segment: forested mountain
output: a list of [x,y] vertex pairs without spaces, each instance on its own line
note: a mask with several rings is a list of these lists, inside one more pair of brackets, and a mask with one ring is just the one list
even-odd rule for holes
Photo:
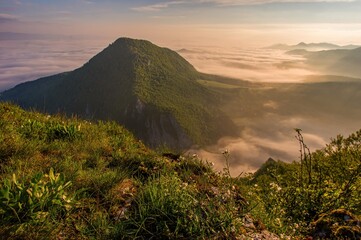
[[232,135],[233,122],[227,118],[218,107],[217,95],[196,82],[203,75],[196,71],[194,67],[174,51],[159,47],[147,41],[124,38],[120,38],[94,57],[81,67],[73,71],[39,79],[34,81],[21,84],[1,94],[0,100],[14,102],[25,108],[34,108],[41,111],[51,113],[64,113],[94,120],[114,120],[124,125],[138,137],[152,146],[166,145],[173,148],[184,148],[196,144],[207,144],[216,140],[223,135]]

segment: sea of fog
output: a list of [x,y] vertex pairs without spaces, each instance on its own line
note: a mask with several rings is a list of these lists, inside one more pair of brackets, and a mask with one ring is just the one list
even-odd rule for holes
[[[299,144],[295,136],[295,128],[302,129],[303,136],[308,147],[313,151],[324,147],[333,138],[340,134],[347,136],[351,133],[357,131],[360,127],[358,119],[326,109],[320,109],[315,113],[306,115],[292,111],[288,114],[278,112],[278,103],[274,101],[265,101],[263,105],[265,113],[260,118],[246,115],[240,119],[233,119],[241,128],[238,138],[225,137],[219,140],[217,144],[199,150],[191,149],[189,153],[198,155],[202,158],[214,163],[216,169],[221,170],[225,167],[225,156],[221,153],[226,150],[230,153],[228,159],[231,165],[231,173],[235,176],[248,172],[253,172],[257,169],[270,157],[288,162],[299,160]],[[283,50],[265,48],[249,49],[234,47],[210,47],[190,46],[177,51],[195,66],[198,71],[256,82],[291,83],[303,83],[308,82],[307,77],[312,76],[328,74],[311,69],[305,64],[305,59],[301,56],[288,54]],[[238,107],[243,107],[241,100]]]
[[[281,50],[265,48],[254,48],[248,49],[233,47],[224,48],[216,47],[190,47],[178,50],[178,52],[196,67],[198,71],[235,78],[247,80],[255,82],[301,82],[304,80],[304,76],[313,74],[313,72],[305,69],[303,65],[303,57],[294,55],[285,54],[285,51]],[[287,67],[292,65],[292,68]]]
[[99,41],[73,40],[53,40],[0,40],[0,91],[8,89],[22,82],[38,79],[38,78],[72,70],[81,66],[96,54],[106,47],[103,42]]
[[[358,123],[352,119],[340,119],[309,117],[297,115],[280,115],[271,110],[278,107],[276,102],[265,102],[264,107],[271,109],[261,118],[250,118],[238,119],[238,123],[243,126],[238,138],[230,138],[226,136],[219,140],[218,144],[201,150],[189,150],[190,154],[196,153],[204,159],[213,162],[218,170],[223,169],[225,161],[221,152],[227,149],[230,153],[231,172],[234,176],[244,172],[254,171],[270,157],[286,161],[298,160],[298,143],[295,137],[294,128],[302,128],[305,139],[311,151],[323,147],[330,139],[338,134],[346,135],[358,129]],[[185,58],[201,72],[214,74],[256,82],[268,82],[287,83],[302,82],[309,75],[318,74],[305,68],[302,57],[287,55],[283,51],[263,48],[253,49],[246,49],[235,46],[231,47],[201,46],[188,46],[180,45],[174,49]],[[24,40],[0,41],[0,91],[8,89],[19,83],[62,72],[73,70],[80,67],[101,50],[108,46],[109,42],[104,41],[89,41],[76,39],[64,41],[65,40]]]

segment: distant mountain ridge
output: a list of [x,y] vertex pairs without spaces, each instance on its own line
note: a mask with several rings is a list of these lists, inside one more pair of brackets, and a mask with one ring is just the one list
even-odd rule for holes
[[349,77],[357,78],[361,78],[361,71],[360,67],[361,61],[361,47],[353,49],[343,49],[325,50],[313,52],[305,50],[299,49],[288,51],[287,54],[295,55],[299,55],[305,57],[305,62],[309,67],[313,69],[320,70],[328,74],[341,75]]
[[217,96],[196,82],[202,75],[196,69],[177,53],[169,49],[159,47],[145,40],[137,40],[126,38],[119,38],[81,67],[73,71],[59,74],[24,83],[2,93],[0,97],[0,101],[12,101],[26,108],[32,108],[51,113],[63,112],[69,114],[75,114],[87,119],[114,120],[122,124],[129,129],[138,137],[151,146],[166,145],[173,148],[185,148],[195,144],[207,144],[215,141],[223,135],[232,135],[232,121],[226,117],[217,105]]
[[354,49],[360,47],[360,46],[351,44],[342,46],[330,43],[325,42],[319,43],[307,43],[301,42],[295,45],[279,44],[276,44],[265,48],[271,49],[288,50],[292,50],[301,49],[313,51],[325,50],[340,49]]

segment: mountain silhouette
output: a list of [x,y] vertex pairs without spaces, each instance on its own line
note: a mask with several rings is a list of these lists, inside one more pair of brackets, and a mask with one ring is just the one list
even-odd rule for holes
[[299,54],[302,55],[306,58],[306,63],[308,66],[317,70],[320,70],[328,74],[333,74],[357,78],[361,78],[361,69],[359,68],[361,61],[361,47],[356,49],[346,50],[348,49],[327,50],[315,52],[303,52]]
[[265,48],[270,49],[289,50],[302,50],[300,49],[313,51],[326,50],[345,49],[354,49],[360,47],[360,46],[351,44],[342,46],[330,43],[325,42],[317,43],[309,43],[301,42],[295,45],[279,44],[275,44]]
[[122,124],[150,146],[165,145],[172,148],[183,149],[195,144],[202,145],[212,143],[222,136],[230,135],[234,132],[234,124],[221,110],[217,99],[219,96],[196,82],[205,75],[196,71],[194,67],[177,53],[169,49],[159,47],[148,41],[125,38],[119,38],[81,67],[73,71],[42,78],[34,81],[23,83],[1,94],[0,100],[14,102],[25,108],[31,108],[50,113],[63,113],[93,120],[113,120]]

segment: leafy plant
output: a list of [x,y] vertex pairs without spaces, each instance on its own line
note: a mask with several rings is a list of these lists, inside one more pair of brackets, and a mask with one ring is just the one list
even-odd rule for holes
[[49,140],[53,140],[57,139],[64,140],[73,140],[80,136],[80,125],[70,124],[66,125],[57,123],[58,124],[52,124],[48,127],[47,132],[47,136]]
[[49,121],[45,122],[39,121],[35,119],[28,119],[25,123],[21,125],[21,133],[27,138],[37,138],[41,140],[46,140],[50,141],[57,140],[73,140],[80,136],[80,125],[73,123],[68,124],[64,123],[55,122]]
[[72,208],[74,202],[72,197],[68,195],[66,190],[71,186],[71,182],[66,182],[63,174],[55,174],[52,168],[48,174],[37,174],[31,179],[29,183],[19,182],[15,174],[14,173],[12,179],[5,179],[1,187],[0,194],[0,205],[1,221],[4,223],[24,223],[29,221],[38,222],[43,222],[50,218],[56,218],[61,217]]

